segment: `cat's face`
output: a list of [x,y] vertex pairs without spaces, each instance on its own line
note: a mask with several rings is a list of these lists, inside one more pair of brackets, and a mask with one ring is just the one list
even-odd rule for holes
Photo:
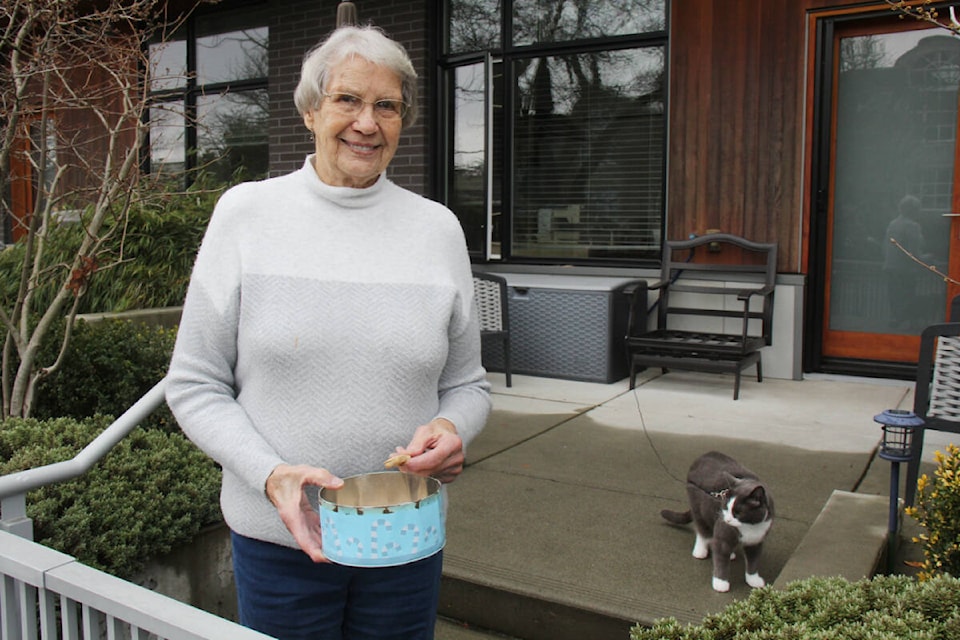
[[731,488],[722,509],[724,521],[730,525],[739,528],[744,525],[758,524],[768,519],[769,511],[767,506],[766,495],[763,486],[752,482],[739,482]]

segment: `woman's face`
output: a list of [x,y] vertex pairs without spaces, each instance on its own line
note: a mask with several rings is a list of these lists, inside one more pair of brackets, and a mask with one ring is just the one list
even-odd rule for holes
[[332,186],[363,188],[372,185],[386,168],[396,152],[402,125],[401,118],[378,118],[372,103],[379,100],[402,100],[401,80],[395,73],[361,58],[350,58],[331,70],[328,76],[326,94],[346,93],[361,98],[365,103],[358,114],[346,114],[328,98],[324,98],[318,107],[303,114],[305,125],[314,134],[316,149],[315,170],[322,181]]

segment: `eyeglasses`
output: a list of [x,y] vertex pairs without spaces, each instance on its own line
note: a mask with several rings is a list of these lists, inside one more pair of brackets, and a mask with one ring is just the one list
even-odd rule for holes
[[402,119],[406,114],[408,105],[401,100],[391,99],[381,99],[371,102],[349,93],[336,92],[338,93],[324,93],[323,97],[329,99],[333,108],[344,115],[355,116],[359,114],[367,104],[371,104],[376,118],[386,120]]

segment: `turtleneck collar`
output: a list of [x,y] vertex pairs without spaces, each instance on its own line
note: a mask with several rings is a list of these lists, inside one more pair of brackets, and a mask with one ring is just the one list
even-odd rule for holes
[[303,166],[300,171],[311,190],[321,197],[345,208],[356,209],[368,207],[378,199],[387,187],[389,181],[385,173],[381,173],[376,182],[367,188],[360,188],[333,186],[322,181],[317,174],[313,163],[315,154],[310,154],[306,158]]

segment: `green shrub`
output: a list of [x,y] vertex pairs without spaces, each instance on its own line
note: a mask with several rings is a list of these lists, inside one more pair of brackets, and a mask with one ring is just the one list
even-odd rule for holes
[[[119,416],[163,378],[166,373],[176,336],[176,330],[159,328],[127,320],[104,320],[96,322],[78,321],[75,326],[70,348],[60,369],[39,384],[32,416],[39,419],[70,417],[79,420],[98,414]],[[174,423],[168,409],[163,405],[143,425],[171,428]],[[40,362],[47,363],[54,361],[59,344],[50,338],[40,352]],[[51,332],[51,336],[59,336],[63,330]]]
[[721,612],[707,617],[698,625],[681,625],[674,617],[658,621],[651,628],[635,627],[631,630],[631,640],[781,640],[875,639],[880,640],[960,640],[960,580],[944,574],[923,582],[902,576],[878,576],[870,580],[851,582],[841,578],[811,578],[790,583],[782,591],[771,587],[754,590],[746,599],[732,603]]
[[950,444],[947,448],[947,455],[940,451],[935,452],[937,467],[932,480],[925,474],[918,480],[915,506],[905,509],[907,514],[916,520],[927,531],[912,540],[923,545],[924,561],[918,576],[922,581],[942,572],[960,578],[960,447]]
[[[138,428],[118,443],[106,457],[77,479],[42,488],[27,494],[27,513],[34,521],[35,539],[41,543],[76,557],[79,561],[128,579],[142,568],[145,561],[192,539],[203,526],[220,521],[217,499],[221,473],[211,460],[180,434]],[[0,475],[70,459],[99,434],[113,420],[103,415],[80,421],[64,418],[45,421],[10,419],[0,425]]]
[[[222,190],[197,186],[184,193],[167,192],[139,194],[139,198],[132,206],[123,229],[115,228],[97,256],[98,268],[90,279],[89,287],[80,304],[79,312],[113,312],[134,309],[176,306],[182,304],[196,254],[215,202]],[[84,236],[84,225],[72,223],[53,226],[43,253],[47,276],[34,292],[37,308],[46,308],[63,280]],[[10,308],[16,296],[25,249],[23,243],[15,243],[0,253],[0,304]]]

